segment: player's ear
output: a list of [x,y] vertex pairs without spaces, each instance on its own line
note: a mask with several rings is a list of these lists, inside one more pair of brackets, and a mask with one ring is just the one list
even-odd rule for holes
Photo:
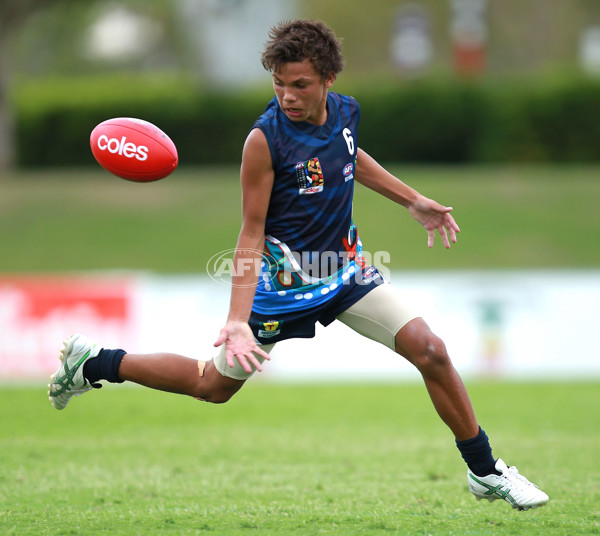
[[332,71],[325,77],[324,82],[324,86],[327,90],[328,89],[332,86],[335,81],[336,77],[335,73]]

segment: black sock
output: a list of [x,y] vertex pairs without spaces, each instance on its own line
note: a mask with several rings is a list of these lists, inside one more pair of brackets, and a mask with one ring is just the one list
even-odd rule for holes
[[490,474],[500,474],[495,468],[495,461],[492,455],[492,450],[489,443],[489,439],[483,429],[480,426],[478,435],[471,439],[460,441],[456,440],[456,444],[464,460],[472,472],[478,476],[486,476]]
[[114,350],[101,349],[97,357],[89,359],[84,365],[83,372],[84,377],[92,384],[96,383],[100,380],[106,380],[112,383],[122,383],[124,380],[119,379],[118,371],[121,361],[126,352],[120,349]]

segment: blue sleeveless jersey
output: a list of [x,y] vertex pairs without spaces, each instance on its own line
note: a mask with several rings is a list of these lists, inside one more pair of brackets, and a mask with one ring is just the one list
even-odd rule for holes
[[[360,240],[352,219],[352,205],[360,107],[355,99],[329,91],[327,98],[328,117],[325,125],[319,126],[306,122],[294,122],[288,119],[274,97],[252,128],[260,128],[266,137],[270,150],[274,172],[274,182],[265,225],[266,238],[264,260],[252,310],[261,314],[293,312],[322,305],[335,297],[343,288],[360,282],[367,268],[362,257]],[[367,275],[373,276],[372,267]]]

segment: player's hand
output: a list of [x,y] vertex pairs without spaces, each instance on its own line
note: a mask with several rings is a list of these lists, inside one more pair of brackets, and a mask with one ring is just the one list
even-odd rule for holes
[[226,360],[229,367],[233,367],[236,359],[247,373],[251,373],[254,369],[260,372],[262,368],[261,362],[257,359],[256,354],[265,359],[270,359],[269,355],[257,345],[252,332],[248,324],[244,322],[230,321],[221,329],[219,336],[213,345],[216,347],[226,344]]
[[413,203],[408,208],[411,215],[427,230],[428,238],[428,247],[432,248],[434,244],[435,230],[437,230],[445,248],[449,249],[451,246],[450,242],[456,243],[457,239],[456,233],[461,232],[459,227],[450,213],[454,208],[443,206],[431,199],[421,196]]

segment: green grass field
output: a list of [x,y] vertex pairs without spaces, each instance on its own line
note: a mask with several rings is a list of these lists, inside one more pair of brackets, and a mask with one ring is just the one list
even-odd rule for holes
[[475,383],[468,385],[481,422],[491,436],[495,454],[513,463],[552,497],[547,507],[517,513],[506,502],[476,502],[467,490],[465,468],[451,435],[435,415],[424,388],[419,384],[335,385],[272,385],[253,380],[225,406],[208,405],[188,398],[133,387],[109,386],[75,400],[63,413],[54,410],[46,399],[44,385],[27,387],[5,386],[0,390],[0,533],[4,535],[146,535],[150,534],[271,535],[536,535],[591,535],[600,533],[600,476],[597,459],[600,446],[598,383],[538,384]]
[[[241,222],[239,181],[236,168],[182,169],[166,180],[142,185],[121,180],[101,170],[33,172],[0,177],[0,272],[15,272],[114,269],[134,269],[168,273],[204,273],[206,263],[215,253],[234,247]],[[410,217],[406,210],[357,184],[354,213],[366,251],[390,251],[392,269],[583,268],[600,267],[600,214],[597,207],[600,196],[600,167],[520,167],[392,168],[400,177],[426,195],[454,208],[454,215],[462,230],[458,244],[449,252],[439,245],[431,251],[426,246],[426,234]]]

